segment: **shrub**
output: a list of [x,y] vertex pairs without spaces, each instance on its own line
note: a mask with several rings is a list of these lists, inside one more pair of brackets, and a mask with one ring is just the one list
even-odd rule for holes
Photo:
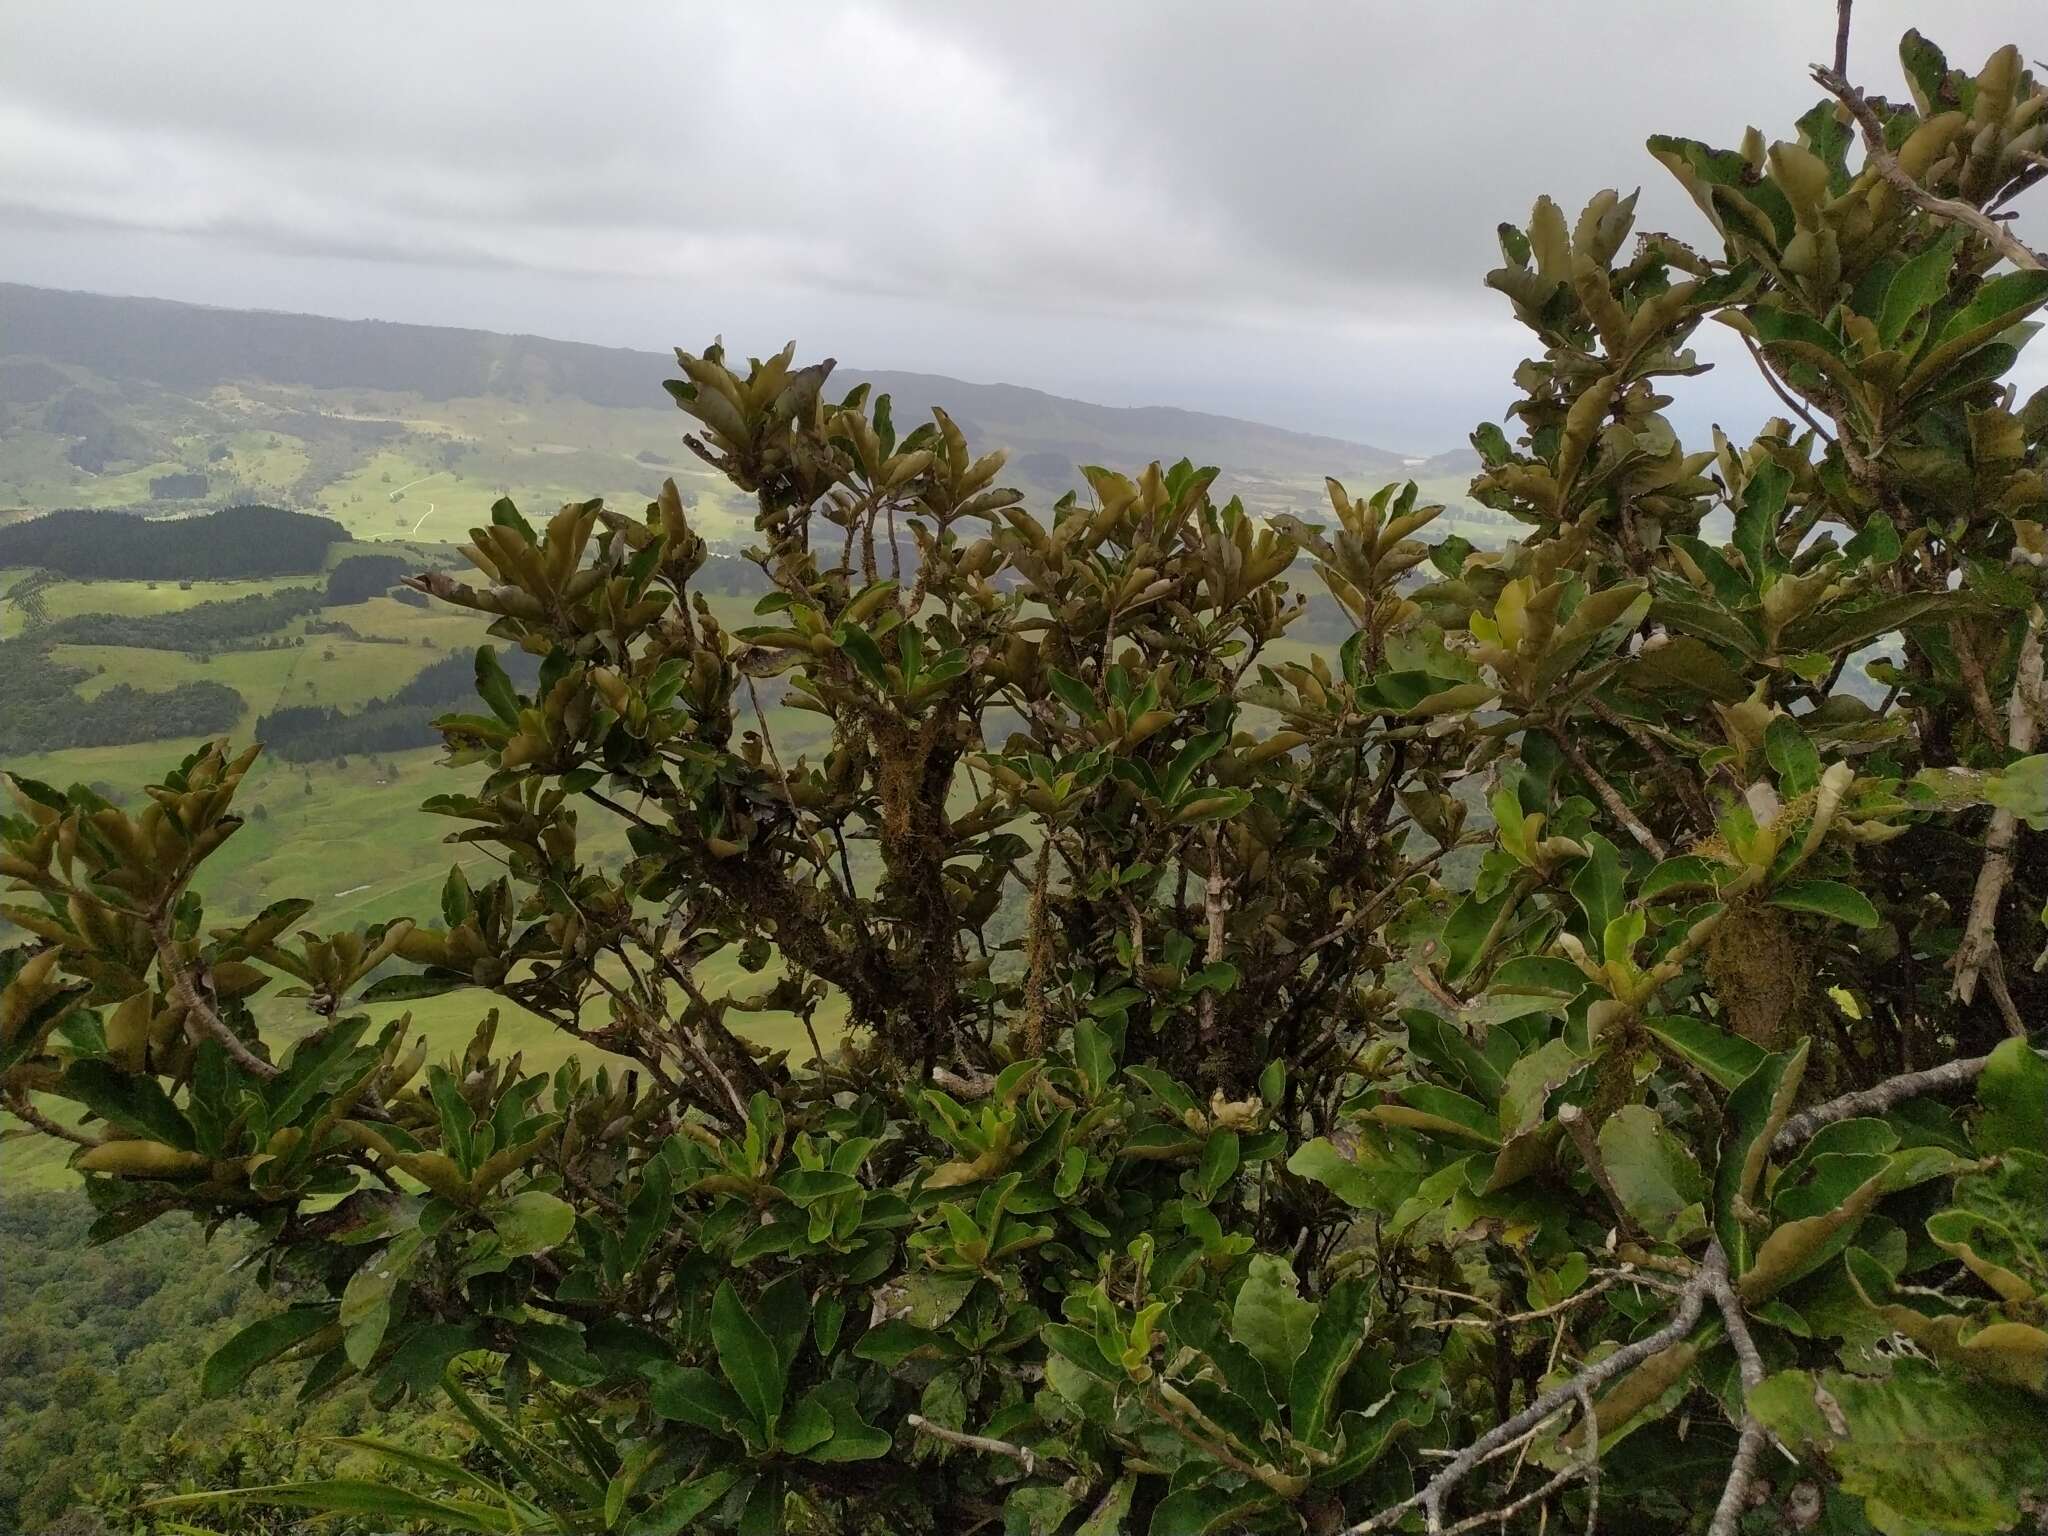
[[[2039,260],[1984,213],[2032,181],[2046,95],[2008,47],[1972,78],[1908,34],[1909,106],[1866,97],[1836,77],[1793,143],[1651,145],[1702,205],[1720,249],[1631,234],[1633,199],[1600,194],[1572,224],[1545,198],[1490,278],[1538,340],[1507,429],[1481,426],[1475,496],[1529,529],[1504,552],[1418,539],[1437,513],[1411,487],[1331,492],[1328,516],[1257,525],[1196,466],[1084,472],[1090,493],[1032,513],[944,414],[899,435],[887,397],[825,394],[831,366],[679,354],[689,447],[757,502],[762,623],[729,633],[690,592],[706,553],[672,485],[639,517],[573,504],[536,529],[507,501],[472,538],[486,584],[414,577],[540,663],[530,691],[482,646],[475,709],[437,722],[454,762],[485,773],[428,803],[504,866],[486,885],[450,871],[437,920],[318,935],[299,900],[209,927],[196,883],[254,755],[211,747],[177,768],[135,815],[17,778],[3,868],[33,900],[6,910],[35,940],[6,961],[4,1080],[19,1115],[71,1139],[109,1235],[177,1209],[236,1220],[318,1286],[211,1357],[215,1387],[286,1354],[309,1360],[308,1394],[360,1380],[378,1403],[442,1393],[476,1430],[464,1463],[389,1449],[415,1483],[265,1486],[247,1497],[470,1530],[1211,1532],[1692,1527],[1992,1531],[2037,1508],[2048,1478],[2048,1065],[2024,1037],[2044,985],[2025,964],[2048,885],[2042,665],[2048,394],[2021,405],[2003,381],[2048,290]],[[1660,413],[1705,320],[1734,326],[1800,421],[1689,454]],[[495,1013],[446,1060],[362,1009],[461,987],[484,989],[566,1031],[593,1054],[542,1076],[497,1050]],[[1287,649],[1304,564],[1352,619],[1336,657]],[[248,999],[283,976],[314,1020],[287,1052],[257,1033]],[[831,734],[815,757],[777,745],[789,709],[820,715]],[[624,824],[624,863],[582,852],[595,816]],[[38,1110],[30,1089],[84,1108],[77,1127]],[[804,1049],[750,1044],[767,1022]]]

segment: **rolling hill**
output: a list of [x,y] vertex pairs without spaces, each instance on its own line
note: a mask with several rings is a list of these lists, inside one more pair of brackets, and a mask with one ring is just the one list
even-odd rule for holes
[[[744,534],[747,508],[724,506],[721,483],[697,470],[660,383],[676,373],[672,356],[522,335],[210,307],[0,284],[0,505],[17,516],[75,504],[169,510],[241,496],[334,514],[358,537],[454,540],[499,491],[546,501],[595,494],[643,497],[668,473],[705,498],[706,534],[731,541]],[[1434,463],[1373,446],[1188,410],[1099,406],[1022,387],[842,366],[834,390],[865,381],[896,398],[899,421],[942,405],[977,444],[1011,451],[1010,479],[1047,500],[1078,484],[1076,465],[1098,463],[1125,468],[1184,456],[1222,468],[1227,487],[1258,511],[1313,510],[1326,474],[1360,487],[1419,473],[1447,500],[1463,490]]]

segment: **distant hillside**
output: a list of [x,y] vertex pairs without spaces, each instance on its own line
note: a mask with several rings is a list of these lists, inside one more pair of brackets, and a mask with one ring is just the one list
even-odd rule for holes
[[[47,391],[60,398],[67,380],[42,364],[75,365],[111,379],[137,381],[193,397],[223,385],[253,381],[323,390],[357,389],[409,393],[434,401],[496,396],[527,401],[543,396],[572,398],[602,407],[658,407],[662,380],[676,375],[672,355],[473,330],[251,311],[0,284],[0,348],[16,362],[0,368],[1,395],[18,400]],[[1186,455],[1252,480],[1279,481],[1326,474],[1390,476],[1400,470],[1403,456],[1381,448],[1215,415],[1164,407],[1120,408],[1091,404],[1012,385],[970,383],[940,376],[844,368],[835,375],[835,389],[867,380],[916,412],[938,404],[954,415],[976,443],[1007,446],[1024,477],[1043,486],[1069,478],[1075,463],[1131,464]],[[799,338],[822,349],[830,338]]]

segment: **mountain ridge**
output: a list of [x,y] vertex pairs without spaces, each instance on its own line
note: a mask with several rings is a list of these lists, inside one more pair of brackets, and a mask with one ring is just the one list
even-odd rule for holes
[[[192,392],[253,378],[278,385],[413,392],[434,400],[491,396],[530,398],[536,390],[610,408],[660,405],[659,382],[674,375],[672,355],[522,333],[247,309],[0,282],[0,351]],[[864,381],[921,406],[937,403],[982,435],[1011,436],[1020,451],[1099,440],[1105,451],[1156,440],[1147,457],[1209,445],[1224,467],[1280,473],[1394,472],[1418,459],[1376,445],[1170,405],[1116,406],[1076,399],[1026,385],[975,382],[946,375],[843,365],[834,380]]]

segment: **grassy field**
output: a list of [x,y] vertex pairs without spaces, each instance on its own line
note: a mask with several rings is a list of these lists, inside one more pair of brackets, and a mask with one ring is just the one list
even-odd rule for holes
[[[422,800],[477,782],[482,770],[446,768],[433,747],[331,763],[297,764],[259,758],[237,799],[246,824],[208,863],[202,886],[211,920],[224,923],[290,896],[314,899],[321,929],[356,928],[400,917],[437,921],[439,892],[452,862],[479,884],[496,876],[490,855],[442,841],[457,824],[418,810]],[[226,683],[242,694],[246,706],[235,735],[246,741],[258,716],[282,702],[353,706],[390,693],[427,664],[486,640],[482,619],[441,605],[422,608],[380,598],[313,616],[347,622],[363,639],[313,634],[303,646],[202,656],[129,647],[59,646],[54,659],[92,674],[79,688],[86,697],[122,681],[152,691],[199,679]],[[0,764],[1,769],[58,785],[83,782],[128,801],[202,742],[191,738],[21,756]],[[68,583],[48,589],[53,616],[87,612],[150,613],[267,589],[283,583],[198,583],[184,591],[174,583]],[[493,998],[465,991],[412,1004],[413,1021],[439,1051],[459,1051]],[[70,1181],[63,1147],[37,1138],[8,1142],[0,1153],[0,1189],[46,1187]],[[551,1070],[576,1049],[575,1042],[517,1007],[500,1004],[500,1041],[523,1054],[529,1069]],[[820,716],[771,707],[768,724],[788,762],[821,742]],[[809,1045],[793,1015],[747,1016],[745,1031],[769,1047],[808,1054]],[[625,855],[623,828],[593,807],[579,826],[590,857],[609,862]],[[709,991],[754,990],[766,980],[744,977],[733,953],[706,961],[699,976]],[[283,1043],[300,1025],[292,1005],[279,1002],[258,1009],[268,1033]],[[711,606],[728,626],[750,621],[750,602],[717,596]],[[819,1019],[821,1034],[836,1039],[840,1014],[829,1006]],[[289,639],[303,633],[302,619],[283,632]],[[371,1010],[380,1024],[398,1009]]]
[[[361,927],[402,917],[437,923],[439,892],[452,863],[478,884],[496,877],[497,868],[490,855],[440,841],[457,824],[418,810],[421,800],[474,781],[477,772],[441,767],[436,751],[428,749],[308,768],[260,759],[237,800],[249,820],[208,864],[201,885],[211,923],[225,923],[287,897],[306,897],[319,903],[310,923],[325,931]],[[367,1010],[378,1024],[407,1010],[437,1055],[460,1051],[486,1010],[500,1008],[500,1047],[523,1054],[526,1070],[551,1071],[572,1054],[593,1055],[545,1021],[481,992],[466,991]],[[11,770],[58,782],[80,778],[126,788],[157,779],[187,745],[165,742],[54,755],[7,765]],[[54,1187],[70,1181],[66,1149],[41,1137],[9,1142],[0,1153],[0,1190]],[[792,1015],[735,1017],[749,1037],[807,1058],[809,1043]],[[711,993],[755,990],[773,978],[747,977],[730,951],[700,965],[699,982]],[[623,832],[595,809],[580,824],[588,853],[601,861],[623,854]],[[258,1014],[270,1038],[281,1043],[295,1038],[306,1019],[295,1003],[260,999]],[[828,1044],[837,1037],[844,1012],[834,999],[818,1017],[819,1032]],[[62,1114],[62,1101],[45,1101],[45,1111]]]
[[[288,587],[320,584],[324,578],[319,572],[300,575],[237,581],[151,582],[105,580],[56,582],[41,589],[47,615],[53,621],[89,613],[104,613],[127,617],[181,611],[205,603],[266,594]],[[17,606],[0,598],[0,639],[20,634],[25,619]],[[15,582],[30,573],[20,569],[0,569],[0,594],[10,590]]]

